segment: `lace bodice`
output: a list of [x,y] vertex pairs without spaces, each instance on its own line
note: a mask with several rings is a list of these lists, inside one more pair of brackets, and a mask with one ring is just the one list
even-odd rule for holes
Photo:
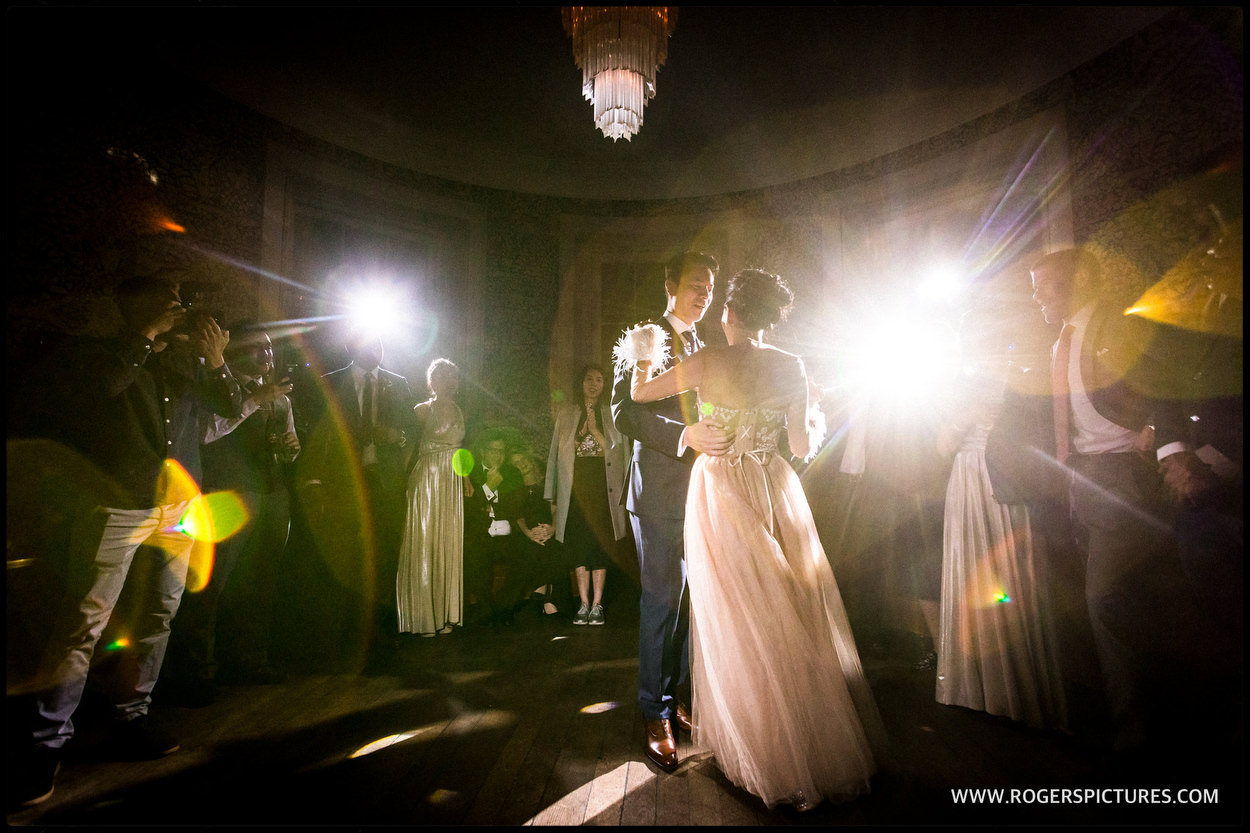
[[700,413],[707,413],[721,420],[726,426],[727,431],[734,437],[733,447],[725,457],[735,460],[752,453],[767,455],[777,453],[781,435],[786,425],[786,411],[773,408],[733,409],[707,404],[700,404]]

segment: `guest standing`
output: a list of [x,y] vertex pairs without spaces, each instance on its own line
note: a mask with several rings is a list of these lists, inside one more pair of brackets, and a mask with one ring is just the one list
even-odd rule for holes
[[960,706],[1018,720],[1038,728],[1066,726],[1066,716],[1053,623],[1045,597],[1041,538],[1033,535],[1028,508],[1021,502],[999,503],[986,463],[986,441],[1003,405],[1009,367],[1007,362],[1009,338],[1002,315],[986,309],[967,314],[961,328],[963,384],[956,421],[943,431],[944,454],[957,447],[946,494],[937,660],[936,700],[940,703]]
[[1183,575],[1155,453],[1186,437],[1183,414],[1178,405],[1176,375],[1158,337],[1157,326],[1139,316],[1123,314],[1124,305],[1107,296],[1098,259],[1086,249],[1066,249],[1045,255],[1031,269],[1034,299],[1048,324],[1064,324],[1052,355],[1053,415],[1056,457],[1065,469],[1072,518],[1086,551],[1085,597],[1114,731],[1113,753],[1130,770],[1153,756],[1169,757],[1168,747],[1184,697],[1211,646],[1207,640],[1193,638],[1202,615]]
[[575,570],[580,606],[573,620],[576,625],[602,625],[605,619],[602,605],[610,548],[627,533],[628,525],[625,508],[621,499],[630,449],[624,437],[612,423],[610,405],[604,398],[605,378],[602,368],[589,364],[581,369],[576,382],[578,395],[573,403],[561,409],[556,416],[547,467],[545,497],[555,505],[556,539],[562,543],[570,564]]
[[74,736],[73,718],[86,687],[91,661],[101,635],[114,617],[123,590],[137,594],[138,614],[131,623],[125,660],[128,673],[120,674],[112,692],[114,720],[111,747],[126,758],[158,758],[178,750],[180,742],[155,726],[148,713],[168,644],[171,625],[184,591],[196,541],[179,526],[199,492],[201,420],[210,413],[237,417],[242,403],[242,393],[223,356],[230,337],[211,317],[189,313],[180,300],[178,283],[168,275],[134,277],[118,287],[116,301],[124,323],[116,339],[82,342],[67,358],[60,380],[74,396],[77,408],[66,415],[63,440],[103,475],[83,483],[90,491],[77,509],[69,537],[69,573],[66,593],[51,633],[33,700],[25,758],[14,767],[9,799],[22,807],[39,803],[52,794],[65,743]]
[[281,682],[283,674],[270,667],[269,654],[278,567],[290,528],[290,504],[283,470],[299,456],[300,444],[295,432],[288,379],[273,380],[274,360],[271,338],[265,332],[255,331],[238,336],[227,348],[224,355],[247,395],[239,417],[231,419],[213,415],[205,430],[202,451],[205,492],[229,491],[237,496],[246,512],[245,525],[217,546],[212,573],[206,586],[186,596],[172,627],[169,657],[170,675],[165,692],[182,705],[201,706],[213,702],[218,681],[257,684]]
[[450,633],[453,627],[463,623],[464,544],[464,517],[465,477],[457,470],[457,455],[465,436],[464,417],[456,401],[459,388],[459,368],[446,358],[438,358],[427,369],[427,388],[432,396],[414,408],[421,441],[407,483],[408,512],[400,550],[396,587],[399,631],[427,636]]
[[336,638],[343,640],[348,668],[356,665],[367,653],[377,636],[395,633],[394,579],[405,510],[404,466],[408,457],[407,438],[413,431],[413,400],[406,378],[380,367],[384,354],[381,338],[364,331],[355,331],[346,340],[351,364],[321,377],[321,391],[326,401],[302,457],[303,496],[311,533],[338,593],[333,609],[321,611]]

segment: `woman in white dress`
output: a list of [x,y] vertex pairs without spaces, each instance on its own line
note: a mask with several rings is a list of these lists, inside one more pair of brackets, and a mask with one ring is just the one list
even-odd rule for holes
[[415,406],[415,415],[421,430],[419,448],[409,478],[407,492],[409,509],[400,551],[397,581],[398,630],[430,637],[451,632],[453,626],[462,624],[463,604],[464,478],[458,471],[457,455],[465,435],[464,418],[455,400],[459,385],[459,370],[450,360],[440,358],[431,363],[427,371],[427,385],[432,398]]
[[729,345],[702,349],[666,372],[646,382],[652,347],[666,338],[658,328],[639,327],[624,336],[615,353],[619,362],[635,364],[632,395],[636,401],[652,401],[697,388],[701,413],[721,419],[736,439],[733,449],[723,457],[700,456],[694,464],[686,506],[685,545],[691,605],[692,739],[697,748],[710,750],[725,776],[772,807],[784,802],[806,810],[826,800],[841,801],[867,792],[884,748],[884,731],[858,655],[843,603],[799,479],[778,444],[785,431],[791,453],[802,459],[817,450],[824,431],[823,420],[813,403],[802,359],[763,343],[763,333],[780,321],[794,297],[781,278],[760,270],[745,270],[732,277],[722,322]]
[[986,460],[987,439],[1003,407],[1009,370],[1007,321],[1005,313],[984,309],[968,314],[960,328],[964,373],[957,417],[943,430],[940,440],[943,453],[955,452],[945,503],[936,690],[936,701],[1006,717],[1039,728],[1064,728],[1067,722],[1053,620],[1047,606],[1042,577],[1041,536],[1034,535],[1027,506],[1022,502],[1006,504],[996,500]]

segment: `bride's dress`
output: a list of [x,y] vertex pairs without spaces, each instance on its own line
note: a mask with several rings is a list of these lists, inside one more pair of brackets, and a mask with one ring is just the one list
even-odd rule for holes
[[786,423],[784,410],[712,408],[737,439],[731,452],[723,457],[700,456],[694,464],[686,510],[685,535],[691,610],[692,702],[695,746],[712,752],[720,769],[736,784],[761,798],[769,807],[785,802],[804,808],[866,793],[877,766],[873,752],[884,749],[884,731],[858,656],[843,603],[797,475],[776,449]]

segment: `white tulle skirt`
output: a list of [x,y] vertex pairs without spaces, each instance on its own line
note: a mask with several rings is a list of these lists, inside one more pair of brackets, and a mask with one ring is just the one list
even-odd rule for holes
[[719,767],[732,782],[761,798],[769,807],[786,802],[802,808],[865,794],[884,748],[884,731],[859,659],[843,603],[800,483],[792,468],[781,457],[757,453],[735,458],[699,457],[694,466],[687,504],[685,535],[691,605],[693,743],[712,752]]
[[993,497],[984,452],[986,430],[977,430],[957,453],[948,485],[945,509],[936,700],[944,704],[961,706],[1020,721],[1035,727],[1066,727],[1067,719],[1054,631],[1039,575],[1040,565],[1026,506],[999,504]]

